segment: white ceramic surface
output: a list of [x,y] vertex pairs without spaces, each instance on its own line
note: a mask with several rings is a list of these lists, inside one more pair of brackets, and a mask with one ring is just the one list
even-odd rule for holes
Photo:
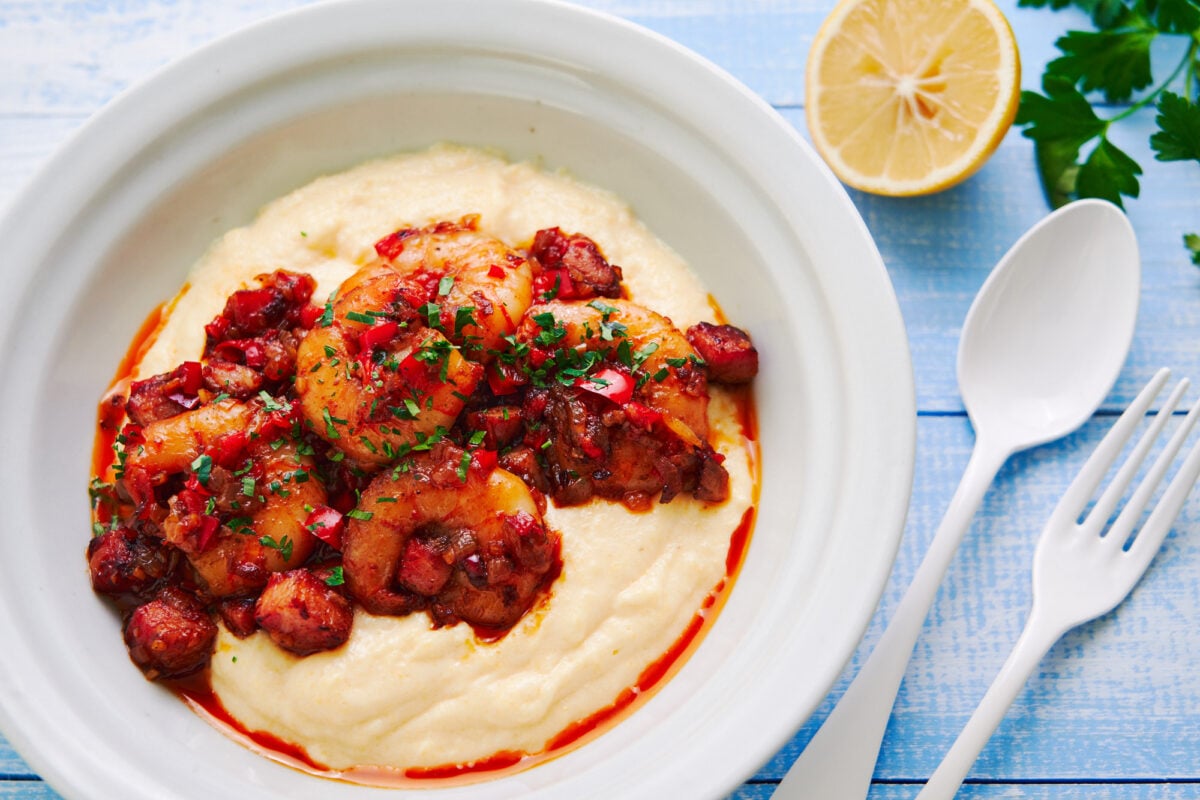
[[622,194],[655,232],[689,260],[728,313],[752,332],[763,358],[757,389],[764,475],[759,520],[741,576],[720,619],[685,668],[640,710],[594,743],[515,777],[437,792],[437,797],[722,797],[747,778],[786,741],[822,699],[860,639],[886,580],[903,525],[913,467],[915,420],[911,368],[899,310],[879,255],[848,197],[797,134],[764,103],[712,65],[674,44],[620,20],[538,0],[349,0],[302,9],[240,32],[183,59],[111,103],[57,154],[0,220],[6,290],[0,298],[0,414],[7,524],[0,540],[0,726],[33,767],[68,799],[355,798],[404,794],[315,779],[259,757],[222,736],[131,666],[120,639],[116,614],[90,591],[83,554],[89,532],[86,490],[96,402],[139,323],[154,305],[174,293],[207,243],[289,188],[366,158],[446,140],[499,148],[515,159],[534,158]]

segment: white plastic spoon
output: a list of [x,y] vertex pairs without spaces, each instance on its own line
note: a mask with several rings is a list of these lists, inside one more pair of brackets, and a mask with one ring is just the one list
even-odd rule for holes
[[957,363],[959,390],[976,436],[974,449],[959,485],[910,586],[877,645],[849,688],[775,791],[774,800],[855,800],[867,796],[886,725],[911,654],[945,573],[989,486],[1006,460],[1016,452],[1063,437],[1088,420],[1111,389],[1126,357],[1133,334],[1139,298],[1140,261],[1133,229],[1120,209],[1102,200],[1081,200],[1063,207],[1042,220],[1017,241],[988,277],[968,312],[961,335]]

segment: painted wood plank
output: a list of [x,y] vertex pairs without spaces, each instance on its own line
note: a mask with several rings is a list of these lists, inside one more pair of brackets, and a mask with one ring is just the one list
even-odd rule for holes
[[[1194,800],[1200,796],[1200,786],[1191,783],[1179,784],[1148,783],[1144,784],[1093,784],[1087,783],[982,785],[967,783],[958,793],[957,800]],[[874,784],[869,796],[870,800],[912,800],[921,786],[913,784]],[[775,783],[747,784],[730,796],[730,800],[768,800],[775,788]]]
[[[10,77],[0,81],[0,112],[90,112],[133,83],[142,80],[162,64],[216,38],[280,12],[308,5],[311,0],[222,0],[218,2],[149,0],[121,0],[105,3],[80,3],[73,0],[8,0],[0,5],[0,52],[8,54]],[[745,3],[734,0],[647,0],[586,0],[575,4],[620,16],[668,37],[716,63],[775,105],[800,107],[804,100],[804,62],[813,37],[835,0],[776,0]],[[1015,0],[998,0],[1014,28],[1026,67],[1024,84],[1036,89],[1041,65],[1054,55],[1053,40],[1070,24],[1083,22],[1077,14],[1018,8]]]
[[0,800],[61,800],[61,796],[41,780],[17,781],[0,780]]
[[[1194,784],[1024,784],[1016,786],[984,785],[967,784],[958,794],[959,800],[1081,800],[1195,800],[1200,794],[1200,787]],[[61,796],[45,783],[36,781],[0,781],[0,800],[61,800]],[[875,784],[870,795],[871,800],[910,800],[919,788],[912,785]],[[729,800],[769,800],[775,788],[775,783],[746,784],[729,796]]]

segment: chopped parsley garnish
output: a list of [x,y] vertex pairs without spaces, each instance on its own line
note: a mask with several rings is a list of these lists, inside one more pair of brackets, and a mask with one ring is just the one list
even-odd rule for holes
[[326,434],[329,439],[337,439],[341,438],[339,433],[334,426],[334,423],[345,425],[346,420],[336,418],[332,416],[328,408],[322,408],[322,416],[326,426]]
[[281,540],[277,542],[274,538],[268,535],[265,535],[259,539],[259,543],[266,547],[277,550],[282,556],[285,561],[290,560],[293,553],[294,543],[290,536],[284,535]]
[[331,326],[334,320],[334,314],[332,300],[332,298],[325,302],[323,313],[317,320],[315,324],[320,327],[327,327]]
[[213,464],[212,457],[206,454],[201,454],[190,465],[196,476],[199,483],[203,486],[207,486],[210,477]]

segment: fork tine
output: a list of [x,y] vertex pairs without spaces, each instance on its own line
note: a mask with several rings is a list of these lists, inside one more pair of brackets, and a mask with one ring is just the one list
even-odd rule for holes
[[1111,465],[1159,392],[1170,374],[1169,369],[1163,368],[1158,371],[1107,433],[1062,497],[1052,516],[1052,520],[1057,524],[1065,523],[1064,516],[1073,522],[1083,511]]
[[[1089,514],[1085,524],[1096,532],[1107,523],[1128,487],[1171,416],[1190,383],[1187,379],[1183,379],[1177,385],[1155,416],[1133,450],[1122,465]],[[1131,509],[1135,509],[1134,514],[1139,515],[1182,443],[1177,437],[1170,440],[1174,450],[1169,446],[1155,463],[1149,476],[1144,480],[1110,530],[1109,536],[1118,531],[1123,522],[1127,525],[1125,536],[1132,530],[1133,520],[1128,516]]]
[[[1158,550],[1200,475],[1200,440],[1192,446],[1182,465],[1130,546],[1129,553],[1136,561],[1148,563]],[[1200,401],[1196,402],[1173,437],[1169,448],[1173,447],[1172,457],[1200,417]],[[1162,478],[1161,472],[1156,478],[1156,482]]]

